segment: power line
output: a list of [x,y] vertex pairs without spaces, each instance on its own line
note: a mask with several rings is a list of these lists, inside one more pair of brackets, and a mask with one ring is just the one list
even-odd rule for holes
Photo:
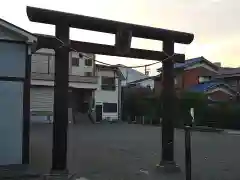
[[[175,57],[175,54],[171,55],[168,55],[168,54],[164,52],[167,57],[168,58],[166,58],[161,61],[159,61],[152,63],[144,65],[134,66],[124,66],[124,68],[138,68],[151,66],[162,62],[167,60],[173,57],[174,55]],[[116,65],[110,64],[100,61],[94,59],[94,61],[105,65],[110,66],[123,67],[120,65]],[[70,48],[69,46],[70,50],[72,50],[80,54],[84,57],[86,57],[90,59],[91,57],[88,56],[81,52],[79,52],[75,49],[71,47]],[[57,48],[60,48],[62,47],[65,46],[65,43],[61,40],[59,38],[55,37],[58,41],[62,43],[62,45]]]
[[[150,64],[135,66],[124,66],[126,68],[135,68],[146,67],[160,63],[160,61],[157,62],[155,62]],[[101,61],[95,60],[94,61],[96,62],[110,66],[113,66],[113,65],[114,64],[109,64]],[[78,53],[82,53],[80,54],[85,57],[89,58],[91,58],[83,53],[79,52],[72,48],[69,48],[72,50]],[[123,67],[120,65],[114,65],[114,66],[121,67]]]

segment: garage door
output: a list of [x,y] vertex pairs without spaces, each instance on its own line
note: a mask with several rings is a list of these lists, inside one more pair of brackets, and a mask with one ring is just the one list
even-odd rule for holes
[[31,111],[32,115],[47,115],[52,114],[53,110],[54,94],[53,88],[51,87],[33,87],[35,88],[31,88],[31,96],[30,103]]

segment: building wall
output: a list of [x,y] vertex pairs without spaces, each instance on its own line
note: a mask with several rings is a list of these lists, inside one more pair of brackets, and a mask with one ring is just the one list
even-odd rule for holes
[[[46,49],[41,49],[36,52],[36,53],[32,55],[32,72],[45,73],[54,73],[55,59],[55,54],[54,50]],[[82,76],[86,76],[85,72],[91,72],[93,75],[94,67],[94,63],[93,61],[92,66],[87,66],[85,65],[85,61],[86,57],[84,57],[84,56],[80,58],[78,53],[76,52],[70,52],[69,55],[69,75],[75,75]],[[72,63],[72,58],[79,58],[79,66],[73,66]],[[87,56],[94,58],[95,57],[91,54],[87,54]]]
[[215,91],[211,93],[208,93],[208,95],[211,99],[215,100],[226,101],[230,100],[232,97],[231,95],[223,91],[219,90],[217,91]]
[[[118,108],[117,112],[111,113],[107,113],[103,112],[103,119],[107,117],[109,117],[113,119],[118,119],[118,112],[120,108],[119,107],[119,89],[120,81],[119,81],[117,76],[115,72],[110,70],[97,70],[98,82],[98,87],[95,91],[95,104],[100,104],[102,105],[104,103],[117,103],[118,107],[117,110]],[[101,86],[102,82],[102,76],[112,77],[116,77],[115,80],[115,82],[116,86],[115,91],[106,90],[102,90]]]
[[[24,99],[24,90],[25,92],[24,81],[14,80],[14,78],[25,78],[26,72],[25,68],[26,66],[26,52],[27,44],[12,43],[0,41],[0,79],[0,113],[1,117],[0,124],[0,165],[22,164],[23,156],[23,151],[24,141],[27,142],[27,137],[23,135],[23,131],[25,126],[23,126],[28,119],[23,118],[27,118],[24,112],[24,105],[27,105],[27,103]],[[5,80],[3,80],[7,77],[13,77],[13,79]]]
[[195,85],[199,83],[199,77],[204,76],[210,76],[216,73],[205,67],[196,67],[198,68],[188,69],[183,72],[185,73],[179,73],[176,78],[178,79],[177,83],[180,87],[182,85],[186,89],[190,87],[191,86]]
[[228,79],[224,79],[224,82],[227,84],[233,89],[238,92],[240,92],[240,80],[234,79],[235,78],[230,78]]
[[147,87],[150,86],[152,90],[154,87],[154,80],[152,79],[146,79],[148,80],[144,80],[138,83],[136,83],[143,87]]
[[[85,61],[86,57],[79,58],[79,53],[75,52],[71,52],[70,55],[70,63],[71,75],[74,75],[85,76],[85,72],[92,72],[93,74],[93,67],[94,63],[92,63],[92,66],[87,66],[85,65]],[[79,61],[79,66],[72,66],[72,58],[77,58],[81,59]],[[93,58],[92,59],[94,58],[93,55],[89,55],[91,54],[87,55]]]
[[[184,70],[185,71],[180,71],[176,72],[175,77],[175,82],[174,80],[176,90],[181,90],[182,88],[186,89],[190,87],[199,83],[199,77],[203,76],[211,76],[214,74],[216,74],[216,71],[209,66],[204,64],[199,64],[194,66],[193,66]],[[155,79],[154,84],[154,90],[157,96],[158,95],[161,93],[162,85],[161,78],[157,78],[159,79]]]
[[123,75],[126,79],[127,80],[122,81],[122,85],[124,86],[128,83],[138,80],[143,79],[149,77],[144,74],[136,70],[131,68],[127,68],[123,66],[118,68],[120,69],[120,70]]

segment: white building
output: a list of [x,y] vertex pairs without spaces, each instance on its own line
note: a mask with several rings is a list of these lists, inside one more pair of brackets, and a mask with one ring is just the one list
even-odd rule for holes
[[123,77],[121,73],[117,67],[112,66],[96,65],[96,70],[98,78],[98,87],[95,91],[95,93],[96,115],[102,112],[102,116],[99,117],[105,119],[112,121],[119,119],[121,119],[120,115],[121,113],[121,81]]
[[[96,56],[89,54],[85,54],[74,52],[70,52],[69,57],[69,120],[76,122],[90,120],[97,123],[103,119],[116,120],[120,118],[119,112],[120,94],[118,88],[122,86],[120,84],[119,71],[117,68],[105,66],[96,65],[94,60]],[[47,122],[52,121],[54,96],[54,60],[55,58],[53,50],[41,49],[35,53],[32,58],[31,103],[32,120],[35,121]],[[108,87],[110,85],[116,87],[110,90]]]
[[152,90],[154,87],[154,79],[153,81],[152,77],[146,75],[134,69],[126,67],[127,66],[122,65],[118,65],[120,70],[124,77],[126,79],[122,81],[122,86],[133,85],[133,84],[138,85],[144,87],[150,87]]

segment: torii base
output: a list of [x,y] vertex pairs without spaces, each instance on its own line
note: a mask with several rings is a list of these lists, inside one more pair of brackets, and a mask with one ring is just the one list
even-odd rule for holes
[[167,173],[180,173],[181,171],[180,167],[173,161],[161,161],[160,164],[158,164],[156,165],[157,171]]

